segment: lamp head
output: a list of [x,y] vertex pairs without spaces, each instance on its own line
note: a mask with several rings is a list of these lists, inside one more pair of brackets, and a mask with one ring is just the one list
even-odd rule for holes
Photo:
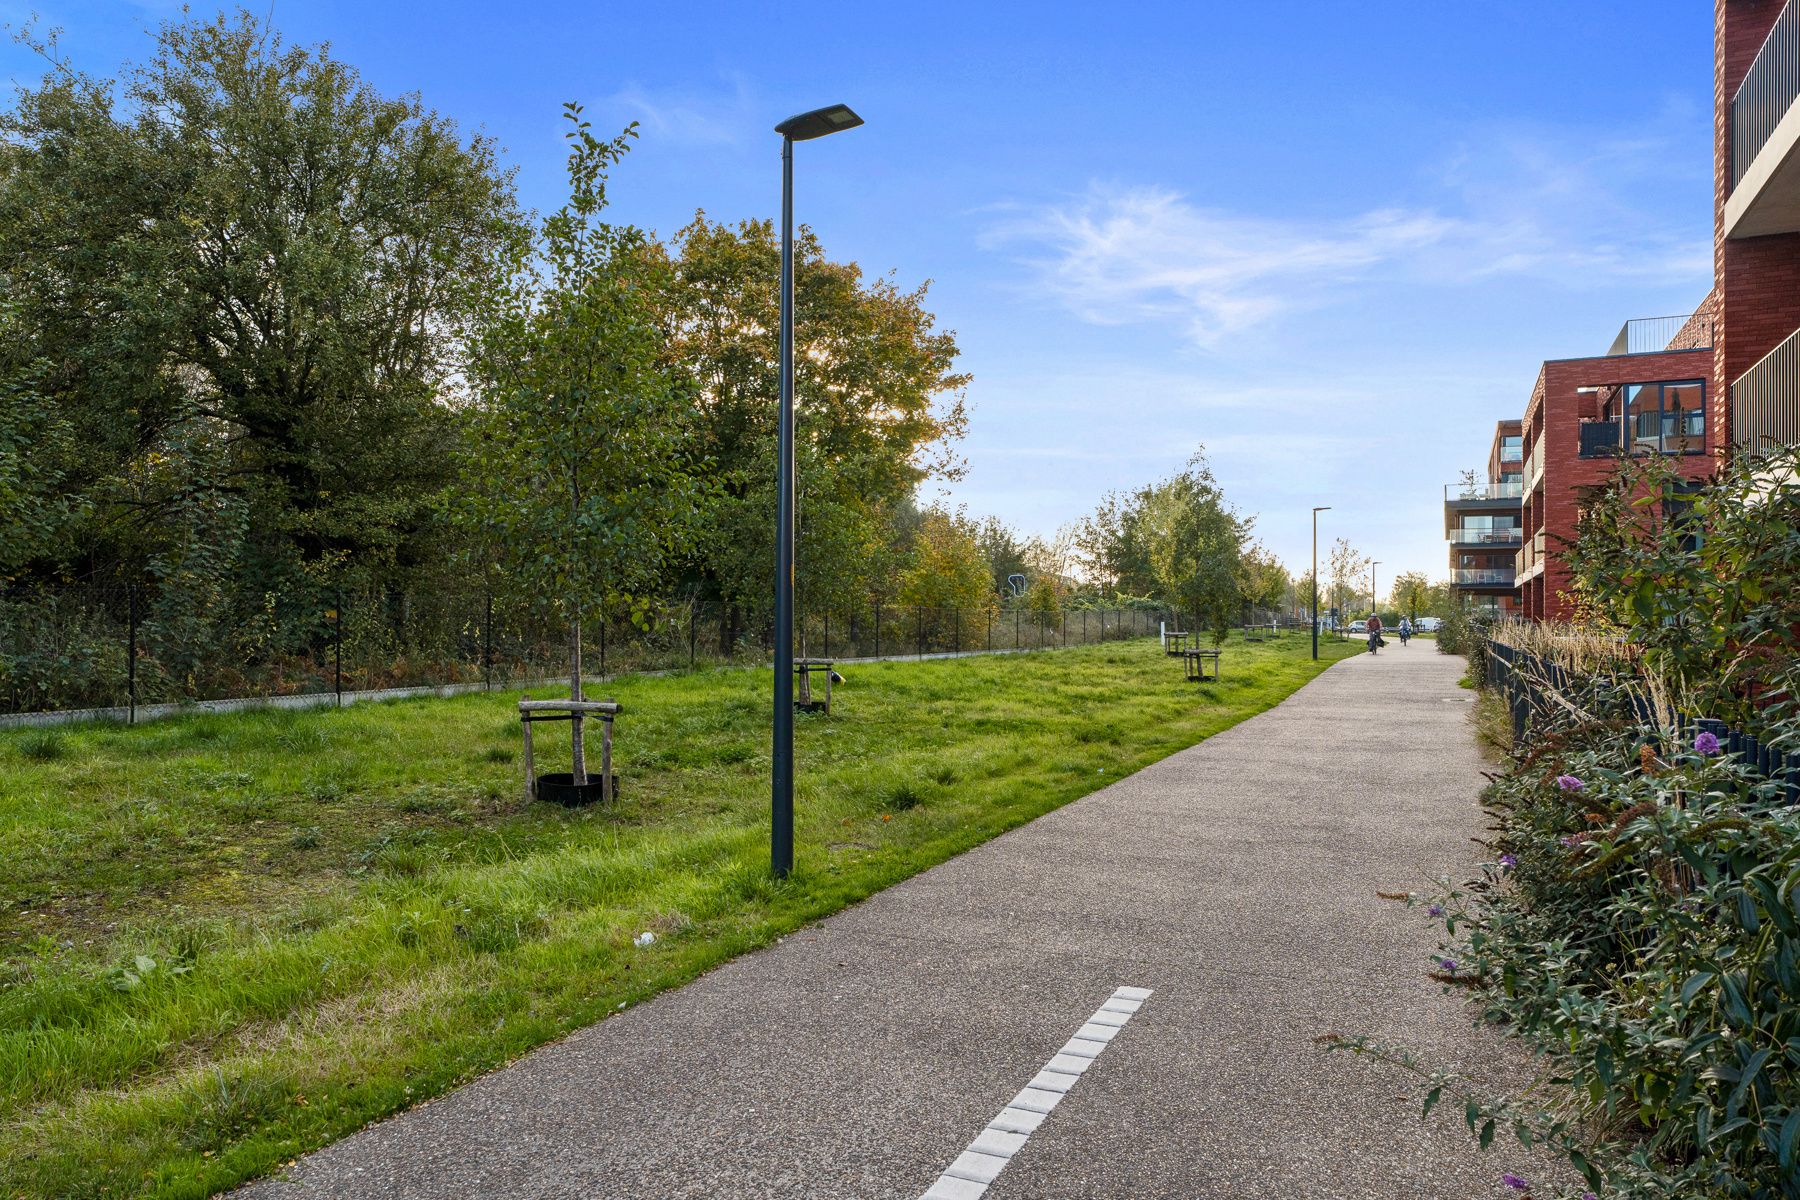
[[790,117],[775,127],[775,131],[791,141],[810,140],[865,124],[863,119],[846,105],[838,104],[813,110]]

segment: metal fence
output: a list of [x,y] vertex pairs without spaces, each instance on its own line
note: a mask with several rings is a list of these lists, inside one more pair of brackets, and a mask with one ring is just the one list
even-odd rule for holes
[[1739,453],[1757,456],[1779,447],[1800,444],[1800,330],[1785,339],[1739,377],[1731,386],[1733,440]]
[[1731,102],[1729,115],[1732,185],[1737,186],[1800,93],[1800,3],[1790,0],[1781,11]]
[[[1586,716],[1569,694],[1588,679],[1578,679],[1570,670],[1517,647],[1490,640],[1482,648],[1486,684],[1501,695],[1508,707],[1515,743],[1526,738],[1536,714],[1558,709]],[[1677,714],[1674,728],[1665,731],[1687,746],[1700,732],[1711,732],[1720,741],[1722,752],[1739,757],[1755,774],[1784,788],[1788,804],[1800,804],[1800,751],[1791,751],[1733,728],[1722,721]],[[1599,682],[1631,706],[1633,717],[1642,725],[1659,726],[1657,714],[1647,698],[1626,686],[1627,680],[1601,678]]]
[[[567,624],[524,603],[484,592],[330,591],[268,599],[260,609],[222,612],[170,611],[148,588],[85,586],[0,594],[0,715],[110,709],[131,721],[144,706],[345,695],[413,688],[507,688],[564,677],[570,659]],[[1049,613],[998,604],[965,610],[867,602],[804,606],[796,625],[796,651],[806,657],[849,659],[1051,649],[1154,635],[1171,614],[1149,607],[1073,608]],[[720,602],[675,601],[653,606],[634,621],[620,614],[583,621],[584,672],[596,676],[768,660],[773,640],[769,623]]]

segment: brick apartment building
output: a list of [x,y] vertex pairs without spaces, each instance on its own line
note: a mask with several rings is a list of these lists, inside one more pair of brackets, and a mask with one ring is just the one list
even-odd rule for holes
[[[1568,575],[1561,552],[1574,536],[1583,492],[1612,474],[1621,455],[1663,454],[1689,479],[1704,477],[1725,454],[1753,454],[1770,445],[1800,443],[1800,0],[1715,0],[1714,287],[1693,315],[1627,321],[1605,355],[1544,362],[1522,420],[1519,539],[1513,581],[1516,610],[1536,620],[1571,616]],[[1467,603],[1506,607],[1490,590],[1455,586],[1467,544],[1454,541],[1468,508],[1453,498],[1455,486],[1446,491],[1446,531],[1452,539],[1452,585]]]

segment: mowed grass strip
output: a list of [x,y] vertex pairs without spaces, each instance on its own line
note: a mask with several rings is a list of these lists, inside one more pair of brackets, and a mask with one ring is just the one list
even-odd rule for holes
[[[767,874],[769,675],[752,669],[618,680],[598,689],[626,706],[618,727],[619,800],[609,809],[566,810],[522,800],[516,692],[311,711],[197,715],[143,726],[0,732],[0,1195],[201,1197],[244,1180],[853,902],[1271,706],[1357,644],[1326,643],[1315,666],[1301,636],[1227,646],[1221,683],[1197,687],[1149,640],[1034,654],[850,666],[833,715],[797,720],[797,870],[781,883]],[[566,769],[566,736],[540,739],[539,769]]]

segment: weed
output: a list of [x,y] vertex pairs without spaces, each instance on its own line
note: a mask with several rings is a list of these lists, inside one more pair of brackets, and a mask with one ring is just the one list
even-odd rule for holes
[[31,761],[43,763],[61,760],[67,752],[67,741],[61,733],[49,730],[34,730],[24,734],[18,739],[17,748],[21,756]]

